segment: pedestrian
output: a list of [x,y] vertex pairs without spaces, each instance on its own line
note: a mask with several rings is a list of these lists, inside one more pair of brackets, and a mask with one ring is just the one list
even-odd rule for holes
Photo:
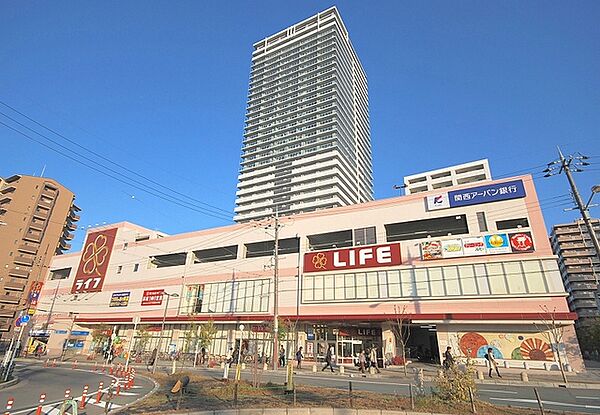
[[158,350],[156,347],[153,350],[149,359],[147,367],[148,371],[150,371],[150,369],[149,368],[154,365],[157,358]]
[[334,372],[333,366],[333,362],[335,358],[335,351],[333,346],[330,346],[327,351],[325,361],[326,359],[326,364],[322,369],[323,372],[328,366],[330,368],[332,373]]
[[207,348],[203,347],[201,349],[201,359],[200,364],[205,364],[206,360],[206,349]]
[[302,353],[303,348],[301,345],[296,353],[297,368],[300,369],[301,369],[301,363],[303,358],[303,354]]
[[364,350],[361,350],[360,354],[359,355],[359,365],[360,371],[363,375],[365,373],[366,357],[366,355]]
[[375,345],[374,347],[373,345],[370,351],[370,355],[371,367],[374,367],[377,372],[377,373],[381,373],[377,363],[378,359],[377,358],[377,353]]
[[279,355],[279,365],[280,367],[284,367],[285,365],[285,349],[282,344],[281,346],[280,344]]
[[233,358],[234,352],[233,348],[230,347],[229,351],[227,352],[226,359],[226,363],[231,369],[231,366],[233,362]]
[[488,360],[490,366],[489,367],[489,377],[492,378],[492,369],[496,369],[495,370],[499,378],[503,378],[502,377],[499,372],[498,365],[498,364],[494,356],[493,350],[491,347],[487,349],[487,352],[485,356],[486,360]]
[[448,346],[444,354],[444,357],[443,366],[445,370],[449,370],[450,368],[454,366],[454,359],[451,352],[452,347]]

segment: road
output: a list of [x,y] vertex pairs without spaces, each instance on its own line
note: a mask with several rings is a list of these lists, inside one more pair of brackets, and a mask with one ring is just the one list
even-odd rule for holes
[[[84,384],[89,386],[88,398],[85,408],[79,410],[78,414],[93,415],[103,414],[106,403],[107,389],[116,378],[112,376],[85,369],[74,369],[67,367],[62,368],[58,367],[45,368],[39,364],[28,362],[24,363],[18,363],[15,369],[15,375],[20,378],[20,382],[13,386],[0,390],[0,409],[4,410],[8,397],[14,397],[14,405],[10,415],[33,415],[38,405],[41,393],[46,393],[46,398],[41,412],[48,415],[57,415],[67,388],[71,390],[71,396],[80,404]],[[119,396],[113,396],[111,409],[115,409],[132,402],[148,394],[154,387],[153,383],[143,378],[137,377],[133,388],[121,391]],[[100,403],[96,404],[96,396],[101,380],[104,384],[102,399]]]
[[[366,391],[407,396],[409,395],[409,388],[408,384],[412,379],[404,380],[396,378],[377,377],[366,377],[342,375],[319,372],[315,374],[307,371],[303,371],[294,376],[294,383],[302,385],[333,387],[347,390],[349,381],[352,381],[353,391]],[[537,387],[539,393],[543,403],[544,409],[557,411],[600,414],[600,389],[589,389]],[[531,408],[538,408],[533,386],[524,385],[513,386],[490,384],[477,384],[477,392],[478,398],[496,405]],[[265,382],[269,381],[282,384],[285,380],[285,372],[281,370],[275,373],[270,371],[263,374],[261,380]],[[199,372],[209,376],[220,378],[222,374],[221,370],[211,369],[200,369]],[[242,373],[244,378],[250,380],[251,374],[247,371]],[[231,370],[230,379],[234,376],[235,370]],[[430,383],[425,384],[427,390],[431,387]]]

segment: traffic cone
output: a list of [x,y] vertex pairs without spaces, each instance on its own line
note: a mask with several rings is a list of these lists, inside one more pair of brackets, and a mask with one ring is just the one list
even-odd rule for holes
[[96,399],[95,403],[99,403],[101,399],[102,395],[103,384],[102,380],[99,384],[98,390],[97,392]]
[[10,397],[7,402],[6,409],[4,415],[10,415],[10,410],[11,410],[14,403],[14,398],[12,397]]
[[89,386],[88,385],[84,385],[82,396],[80,404],[80,408],[83,409],[85,408]]
[[41,415],[42,413],[42,407],[46,397],[46,394],[44,393],[43,392],[40,396],[39,400],[39,404],[36,410],[36,411],[35,415]]
[[119,396],[120,394],[121,385],[120,381],[117,381],[116,386],[116,396]]

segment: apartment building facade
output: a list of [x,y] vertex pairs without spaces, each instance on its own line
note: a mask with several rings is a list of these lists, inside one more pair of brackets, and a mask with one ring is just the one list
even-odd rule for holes
[[351,43],[347,30],[336,8],[333,7],[254,44],[241,163],[236,195],[235,222],[244,222],[261,219],[273,215],[276,209],[281,216],[359,203],[373,200],[372,162],[368,104],[368,88],[366,74]]
[[[521,176],[474,186],[455,186],[440,192],[428,192],[284,217],[279,223],[278,280],[278,314],[289,330],[284,345],[290,355],[301,345],[308,360],[322,361],[328,345],[335,345],[340,364],[351,364],[361,348],[376,346],[381,352],[381,359],[392,360],[399,352],[399,344],[393,333],[394,321],[400,314],[412,328],[407,351],[411,359],[438,361],[447,345],[483,364],[486,347],[492,347],[497,357],[513,367],[557,369],[557,350],[561,350],[563,361],[577,370],[583,367],[573,328],[575,314],[569,310],[557,262],[548,239],[531,176]],[[138,347],[143,339],[133,328],[136,320],[150,339],[143,348],[190,352],[185,333],[198,328],[193,325],[212,321],[218,330],[208,352],[220,357],[242,339],[245,349],[271,355],[270,330],[274,313],[274,257],[273,222],[266,221],[260,226],[246,223],[171,236],[154,234],[149,230],[126,222],[89,230],[83,251],[54,257],[40,300],[43,310],[53,310],[49,330],[43,330],[47,315],[41,314],[32,334],[56,353],[66,343],[70,352],[87,354],[95,347],[91,334],[96,327],[109,328],[122,352],[132,342]],[[541,326],[550,317],[565,327],[564,345],[554,345]],[[246,326],[244,333],[239,331],[240,322]]]
[[63,186],[52,179],[22,175],[15,175],[2,180],[0,187],[0,265],[0,332],[6,332],[10,330],[18,313],[22,311],[31,313],[35,312],[37,300],[50,263],[53,257],[69,249],[71,240],[79,217],[76,213],[80,210],[74,203],[74,194]]
[[[598,281],[600,277],[600,258],[596,252],[587,228],[583,220],[577,220],[571,223],[553,226],[550,238],[553,249],[558,258],[560,270],[564,286],[569,295],[568,300],[570,309],[578,314],[578,326],[584,326],[590,318],[600,317],[600,303],[598,289]],[[592,225],[598,238],[600,238],[600,220],[592,219]]]
[[449,187],[489,180],[493,179],[487,158],[462,164],[406,176],[403,181],[406,194],[411,194],[442,189]]

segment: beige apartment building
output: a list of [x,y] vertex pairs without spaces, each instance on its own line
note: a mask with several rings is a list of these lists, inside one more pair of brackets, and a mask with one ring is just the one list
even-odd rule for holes
[[15,319],[21,311],[31,314],[35,313],[38,298],[48,266],[54,256],[62,253],[70,248],[69,240],[74,236],[72,232],[76,229],[75,223],[80,219],[76,212],[80,210],[74,203],[74,194],[56,181],[47,178],[22,175],[14,175],[0,181],[0,332],[10,331]]

